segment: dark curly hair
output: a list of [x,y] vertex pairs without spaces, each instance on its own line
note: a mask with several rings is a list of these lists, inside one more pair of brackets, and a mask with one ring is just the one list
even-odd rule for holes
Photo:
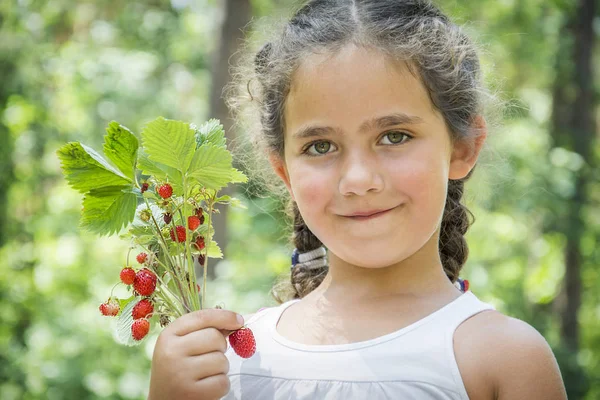
[[[477,131],[473,125],[474,118],[483,113],[484,100],[488,94],[482,83],[479,59],[475,46],[463,31],[428,0],[312,0],[301,6],[279,31],[270,26],[270,32],[275,32],[275,37],[263,44],[258,52],[249,53],[245,66],[243,60],[233,74],[234,80],[228,87],[229,95],[226,100],[231,109],[239,114],[246,114],[246,121],[259,117],[253,122],[246,125],[243,130],[254,134],[252,144],[258,146],[258,154],[275,154],[284,159],[284,109],[293,74],[305,58],[314,53],[335,52],[350,44],[377,49],[392,60],[404,61],[425,86],[432,103],[443,116],[453,141],[476,135]],[[461,202],[465,181],[472,175],[473,169],[464,179],[449,181],[446,202],[440,230],[439,251],[444,270],[450,281],[455,282],[468,256],[468,248],[464,235],[474,220],[473,216]],[[274,286],[271,294],[280,303],[292,298],[302,298],[320,285],[327,273],[328,265],[318,269],[294,268],[289,276]],[[290,199],[288,211],[293,220],[293,244],[301,253],[323,246],[306,225],[294,201]]]

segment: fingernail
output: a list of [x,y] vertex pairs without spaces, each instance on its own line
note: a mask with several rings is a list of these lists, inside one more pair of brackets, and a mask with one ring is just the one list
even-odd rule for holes
[[237,320],[240,325],[243,325],[244,323],[244,319],[242,315],[238,314],[237,315]]

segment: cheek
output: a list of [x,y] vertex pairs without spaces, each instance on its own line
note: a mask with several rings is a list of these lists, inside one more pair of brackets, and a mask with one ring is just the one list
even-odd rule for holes
[[418,210],[430,210],[427,212],[419,212],[418,215],[422,217],[429,215],[436,216],[442,212],[444,207],[447,188],[448,174],[448,168],[443,159],[428,157],[418,157],[403,160],[400,166],[396,165],[392,181],[395,187],[394,189],[408,197],[408,202]]
[[[297,166],[291,176],[291,184],[296,201],[301,209],[304,216],[306,212],[310,213],[312,209],[316,210],[322,208],[317,206],[326,203],[331,196],[332,182],[329,175],[321,168],[317,170],[307,166]],[[302,210],[303,207],[307,210]]]

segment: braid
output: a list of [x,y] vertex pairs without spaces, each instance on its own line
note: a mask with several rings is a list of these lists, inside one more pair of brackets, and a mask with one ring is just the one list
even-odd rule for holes
[[[328,270],[328,266],[317,268],[307,268],[299,265],[291,270],[291,283],[295,291],[294,298],[302,298],[315,289],[320,285],[325,277]],[[322,246],[322,243],[306,225],[301,215],[297,205],[292,199],[290,201],[294,219],[294,227],[293,238],[294,246],[302,253],[317,249]]]
[[443,267],[446,274],[453,284],[458,279],[460,270],[467,260],[469,252],[467,242],[463,236],[474,221],[474,216],[460,201],[462,197],[464,189],[464,183],[470,176],[473,170],[465,178],[458,180],[449,180],[448,190],[445,207],[440,230],[439,247],[439,252]]
[[[271,291],[271,295],[280,303],[282,303],[289,299],[295,299],[304,297],[318,287],[322,282],[328,271],[328,266],[317,268],[308,268],[299,264],[292,269],[290,277],[275,284]],[[293,217],[293,233],[292,238],[293,244],[301,254],[318,248],[324,245],[321,242],[306,225],[295,202],[291,198],[288,207],[288,211]]]

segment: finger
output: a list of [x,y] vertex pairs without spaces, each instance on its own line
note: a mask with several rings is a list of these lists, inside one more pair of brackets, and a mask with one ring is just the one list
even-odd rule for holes
[[178,346],[184,349],[184,356],[196,356],[215,351],[219,351],[224,353],[227,349],[227,344],[224,336],[221,331],[213,327],[209,327],[201,330],[192,332],[182,337],[178,341]]
[[196,393],[201,394],[203,398],[218,399],[225,396],[229,392],[230,388],[230,382],[229,377],[225,374],[220,374],[216,375],[213,375],[197,381],[194,386]]
[[185,358],[181,366],[189,371],[193,374],[191,377],[196,380],[198,380],[215,375],[222,374],[228,374],[230,365],[226,356],[220,350],[196,356]]
[[216,309],[203,309],[205,310],[195,311],[182,316],[169,325],[172,331],[178,336],[183,336],[189,333],[203,329],[207,327],[213,327],[220,329],[236,330],[242,327],[244,322],[242,316],[232,311]]

